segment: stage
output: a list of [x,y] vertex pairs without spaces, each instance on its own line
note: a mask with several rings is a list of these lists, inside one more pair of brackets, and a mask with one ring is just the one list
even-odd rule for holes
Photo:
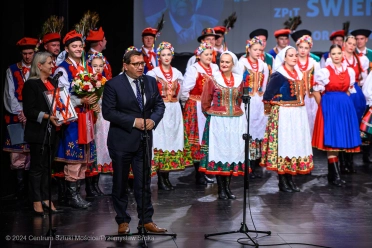
[[[324,153],[315,151],[315,167],[311,175],[297,176],[295,180],[302,191],[298,193],[287,193],[279,192],[277,174],[264,170],[264,178],[250,180],[249,199],[252,217],[257,230],[272,231],[271,236],[259,235],[257,240],[260,245],[291,243],[306,243],[320,246],[337,248],[362,247],[372,247],[372,165],[363,165],[360,154],[355,155],[357,174],[344,176],[348,186],[343,188],[327,185],[327,161]],[[190,247],[194,248],[217,247],[245,247],[235,241],[240,238],[245,238],[245,234],[234,234],[204,238],[204,234],[238,230],[242,223],[243,189],[243,177],[233,178],[231,188],[238,199],[222,201],[217,199],[217,183],[206,186],[195,186],[193,168],[189,168],[182,172],[176,172],[170,175],[170,180],[177,188],[172,191],[157,191],[157,176],[152,179],[152,198],[155,211],[153,219],[158,226],[167,228],[170,233],[177,233],[177,238],[173,240],[169,237],[148,237],[148,247]],[[58,235],[72,235],[52,242],[52,247],[140,247],[141,243],[136,236],[124,238],[120,241],[105,241],[103,236],[117,233],[117,225],[114,219],[115,213],[110,196],[89,199],[94,205],[87,210],[71,210],[67,213],[53,215],[53,222]],[[13,199],[2,199],[1,232],[0,247],[39,247],[48,245],[48,241],[36,241],[42,239],[48,229],[48,217],[34,217],[29,206]],[[132,232],[136,232],[137,223],[136,206],[133,195],[131,195],[128,210],[132,217],[130,227]],[[105,193],[111,193],[111,175],[101,175],[101,187]],[[247,207],[247,224],[250,230],[254,228],[249,209]],[[276,245],[270,247],[313,247],[309,245],[288,244],[283,246]],[[249,233],[252,238],[256,237],[256,233]],[[248,243],[246,239],[241,241]]]

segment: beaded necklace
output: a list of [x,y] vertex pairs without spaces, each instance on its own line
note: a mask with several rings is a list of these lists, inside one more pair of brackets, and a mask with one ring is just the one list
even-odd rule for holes
[[302,65],[302,63],[300,61],[299,59],[297,63],[299,67],[302,72],[305,71],[306,71],[307,67],[308,69],[309,62],[309,58],[307,55],[306,60],[306,61],[304,65]]
[[352,59],[352,63],[349,63],[349,61],[346,57],[346,55],[344,58],[346,61],[348,65],[348,67],[353,67],[355,63],[355,58],[353,54]]
[[160,62],[159,67],[164,76],[168,82],[172,82],[173,74],[171,65],[169,71],[170,72],[165,72],[163,69],[162,65]]
[[258,71],[258,60],[255,62],[251,62],[250,58],[248,56],[247,58],[248,62],[251,66],[252,70],[256,72]]
[[231,74],[230,79],[229,81],[225,76],[223,72],[221,72],[222,76],[227,87],[233,87],[234,85],[234,79],[233,74]]
[[209,76],[212,76],[212,69],[210,65],[209,66],[208,68],[204,67],[200,61],[198,61],[198,63],[204,70]]
[[171,65],[170,68],[169,72],[165,72],[162,67],[162,65],[160,62],[159,67],[166,80],[168,85],[168,89],[167,90],[170,95],[172,95],[172,83],[173,73]]
[[284,69],[288,74],[288,75],[294,79],[294,80],[298,80],[298,75],[296,70],[294,68],[293,72],[289,71],[286,67],[287,66],[283,65]]

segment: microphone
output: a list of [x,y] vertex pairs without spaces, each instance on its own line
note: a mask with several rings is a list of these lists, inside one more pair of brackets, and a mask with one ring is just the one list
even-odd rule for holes
[[247,104],[249,99],[249,87],[244,86],[243,89],[243,93],[242,97],[243,103]]
[[59,81],[58,80],[63,74],[62,70],[61,72],[60,70],[52,79],[50,76],[51,80],[55,81]]
[[142,74],[139,78],[139,79],[141,90],[142,95],[144,91],[144,79]]

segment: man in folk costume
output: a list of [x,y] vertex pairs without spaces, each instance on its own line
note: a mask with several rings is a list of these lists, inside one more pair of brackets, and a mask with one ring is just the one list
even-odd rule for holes
[[[223,26],[217,26],[213,28],[207,28],[203,29],[201,36],[198,37],[197,41],[200,43],[208,43],[212,45],[213,49],[213,54],[212,63],[216,63],[219,67],[219,60],[221,53],[228,50],[225,40],[225,35],[233,28],[235,23],[237,19],[236,12],[234,12],[224,20],[224,22]],[[196,62],[196,56],[194,55],[188,60],[187,67],[188,67]]]
[[[369,65],[368,72],[369,74],[372,70],[372,49],[367,48],[366,45],[368,41],[368,37],[370,36],[371,32],[371,30],[363,29],[358,29],[351,32],[351,34],[355,37],[357,45],[356,52],[359,56],[365,55],[368,59],[369,61]],[[361,146],[363,155],[363,162],[366,163],[372,163],[372,161],[370,158],[370,152],[372,139],[371,135],[368,135],[367,139],[370,140],[368,145],[363,145]],[[368,143],[368,142],[365,142],[365,138],[364,137],[363,142],[364,143]],[[370,108],[366,108],[366,114],[369,109]]]
[[291,30],[289,29],[279,29],[274,32],[274,36],[276,39],[277,44],[274,48],[269,51],[269,53],[275,60],[276,55],[289,44],[289,35],[291,32]]
[[[311,37],[312,33],[311,31],[304,29],[302,30],[298,30],[291,33],[291,36],[295,43],[296,43],[298,39],[299,39],[305,35],[307,35]],[[309,54],[311,58],[312,58],[317,62],[321,61],[320,60],[320,57],[310,52],[310,54]]]
[[[4,106],[6,110],[4,117],[7,126],[12,124],[21,123],[25,126],[27,120],[23,112],[22,99],[22,90],[24,85],[30,74],[31,63],[35,52],[34,50],[39,40],[32,38],[24,37],[15,44],[19,47],[22,58],[20,62],[10,65],[6,72],[4,95]],[[3,150],[10,153],[10,159],[11,163],[10,166],[12,170],[17,170],[17,188],[16,193],[17,197],[21,197],[26,193],[25,186],[25,170],[29,170],[30,162],[29,148],[27,144],[16,144],[12,146],[9,133],[6,128],[4,147],[3,145]]]
[[[64,169],[67,191],[68,205],[75,208],[81,208],[85,209],[91,205],[91,204],[80,197],[80,186],[81,182],[85,177],[85,173],[88,163],[93,163],[96,157],[96,153],[94,140],[87,144],[78,144],[78,120],[64,125],[55,160],[65,163]],[[70,100],[74,107],[77,113],[83,111],[83,105],[94,104],[92,109],[96,112],[99,112],[99,106],[96,104],[97,100],[97,96],[84,97],[82,98],[77,95],[73,92],[72,83],[74,76],[85,70],[82,63],[83,49],[83,42],[82,35],[73,30],[66,34],[63,40],[65,46],[65,50],[68,56],[57,68],[55,74],[61,71],[63,74],[59,79],[59,86],[64,87],[70,92]]]
[[[201,36],[198,37],[197,41],[200,43],[209,43],[213,48],[214,49],[216,41],[220,36],[221,35],[216,34],[213,28],[207,28],[203,29]],[[194,55],[188,60],[187,64],[187,68],[192,65],[196,62],[196,56]],[[218,51],[214,50],[213,51],[212,63],[216,64],[217,62],[217,52]]]
[[63,28],[64,23],[63,25],[64,18],[62,17],[58,18],[57,16],[51,16],[51,17],[47,19],[43,25],[42,34],[43,34],[41,42],[42,42],[42,47],[46,51],[52,54],[53,61],[52,75],[55,71],[57,67],[57,58],[60,53],[61,49],[60,47],[61,41],[61,36],[60,34]]
[[260,28],[260,29],[253,30],[249,35],[250,39],[255,38],[253,37],[258,37],[262,42],[263,53],[261,55],[261,60],[267,64],[269,72],[269,76],[271,75],[273,66],[274,60],[273,56],[268,53],[265,52],[268,36],[268,31],[265,29]]
[[[338,30],[333,32],[332,32],[329,38],[332,44],[337,44],[343,47],[344,40],[345,34],[344,30]],[[328,57],[329,59],[329,52],[325,52],[322,56],[320,62],[320,66],[321,68],[325,68],[326,67],[325,63],[327,59]]]
[[224,51],[228,51],[228,49],[225,42],[225,38],[224,36],[226,32],[226,27],[222,26],[217,26],[213,28],[216,34],[219,35],[219,38],[216,38],[215,43],[215,45],[214,50],[218,53],[220,54],[224,52]]
[[228,51],[228,48],[225,39],[225,35],[233,28],[235,23],[237,19],[236,13],[234,11],[228,18],[224,20],[224,25],[222,26],[217,26],[213,28],[216,34],[219,35],[219,38],[216,38],[216,40],[214,50],[218,52],[220,54],[224,52],[224,51]]
[[351,32],[352,35],[355,36],[357,43],[357,48],[356,50],[357,54],[364,54],[368,59],[370,63],[369,64],[369,70],[368,72],[372,71],[372,49],[367,48],[366,45],[368,41],[368,37],[370,36],[371,32],[371,30],[363,29],[358,29]]
[[[86,39],[86,42],[90,45],[90,49],[87,53],[87,57],[92,54],[97,53],[102,53],[106,48],[107,41],[103,30],[101,26],[98,30],[92,30],[94,29],[89,30],[89,33]],[[111,66],[108,61],[106,57],[104,57],[105,61],[105,63],[102,76],[105,76],[108,81],[112,78],[112,71]]]
[[149,28],[145,28],[142,32],[142,39],[143,45],[141,51],[143,55],[144,60],[146,64],[144,70],[144,74],[145,74],[149,71],[158,66],[158,60],[154,47],[155,42],[155,38],[158,32],[158,30],[154,28],[148,27]]

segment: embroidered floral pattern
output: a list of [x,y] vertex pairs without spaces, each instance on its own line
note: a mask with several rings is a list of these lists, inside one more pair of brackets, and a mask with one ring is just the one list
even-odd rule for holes
[[279,110],[280,106],[273,105],[271,109],[271,112],[269,116],[263,141],[262,142],[262,156],[260,165],[266,167],[266,169],[279,172],[277,174],[290,174],[294,175],[299,174],[308,174],[313,168],[313,157],[312,155],[304,157],[291,158],[278,156],[278,132],[279,114]]
[[260,158],[261,158],[261,153],[262,140],[256,139],[254,140],[250,140],[249,147],[249,155],[251,160],[256,160]]
[[[244,175],[245,164],[240,162],[238,163],[231,163],[231,164],[227,162],[226,163],[219,161],[209,161],[208,150],[209,132],[210,116],[208,116],[205,127],[203,135],[203,141],[201,146],[201,150],[202,158],[200,162],[200,164],[199,171],[204,172],[207,174],[220,175],[231,175],[235,176]],[[251,170],[249,167],[249,172],[251,172]]]
[[186,166],[188,166],[192,165],[192,159],[190,158],[184,157],[185,152],[180,150],[176,151],[178,152],[172,151],[164,151],[161,149],[154,149],[154,153],[153,164],[156,168],[158,170],[162,172],[176,171],[183,170],[184,170]]
[[191,152],[192,157],[194,161],[195,162],[199,162],[202,157],[202,155],[200,151],[199,136],[198,124],[197,113],[196,101],[190,99],[186,102],[184,110],[184,123],[186,136],[185,136],[189,141]]

